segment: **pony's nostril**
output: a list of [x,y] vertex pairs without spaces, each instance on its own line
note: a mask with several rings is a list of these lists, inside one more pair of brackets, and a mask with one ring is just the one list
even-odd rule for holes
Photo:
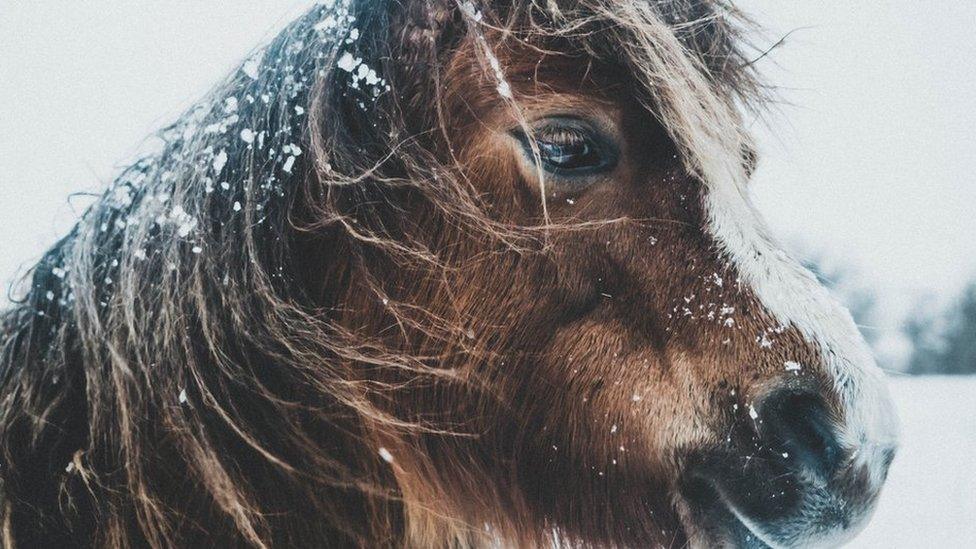
[[762,422],[760,432],[763,442],[783,451],[785,456],[800,468],[814,473],[823,478],[830,478],[840,465],[842,453],[829,413],[820,396],[812,392],[792,390],[781,390],[766,397],[761,405]]

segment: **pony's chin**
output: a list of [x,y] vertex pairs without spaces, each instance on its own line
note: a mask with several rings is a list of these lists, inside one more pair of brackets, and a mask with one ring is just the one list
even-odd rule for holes
[[[719,482],[702,477],[686,482],[683,492],[684,526],[690,547],[721,547],[755,549],[798,547],[837,547],[847,542],[860,532],[867,523],[873,511],[872,505],[853,515],[840,518],[840,513],[831,513],[833,518],[825,523],[821,517],[805,516],[801,513],[793,516],[784,516],[765,524],[759,519],[750,517],[749,513],[738,507]],[[799,497],[804,500],[800,507],[816,507],[824,504],[824,499],[819,497],[816,489],[808,493],[801,492]],[[755,488],[760,489],[761,483],[755,483]]]
[[696,481],[690,489],[686,489],[682,507],[684,508],[683,519],[684,527],[688,540],[689,547],[701,548],[724,547],[733,548],[762,549],[779,546],[766,542],[766,536],[761,531],[757,532],[756,526],[752,521],[742,520],[741,515],[723,498],[718,490],[709,482],[699,478],[700,483]]

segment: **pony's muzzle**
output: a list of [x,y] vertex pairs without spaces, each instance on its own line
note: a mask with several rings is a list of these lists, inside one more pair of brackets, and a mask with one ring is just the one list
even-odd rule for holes
[[760,441],[775,451],[800,474],[811,475],[825,482],[841,472],[843,452],[833,420],[819,395],[808,391],[786,389],[776,391],[765,398],[760,405],[759,412],[762,422],[757,424]]
[[[843,442],[842,423],[830,409],[820,394],[809,389],[792,387],[776,389],[758,400],[756,416],[748,426],[742,426],[743,434],[725,447],[690,455],[681,491],[688,502],[693,524],[706,525],[698,535],[700,544],[748,547],[786,547],[835,546],[855,535],[867,521],[873,509],[894,453],[893,446],[850,447]],[[863,459],[866,453],[877,458]]]

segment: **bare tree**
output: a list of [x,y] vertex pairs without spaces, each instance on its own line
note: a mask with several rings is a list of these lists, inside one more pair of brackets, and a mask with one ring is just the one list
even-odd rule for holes
[[906,323],[903,331],[912,344],[913,350],[908,363],[908,372],[915,374],[976,374],[976,282],[972,282],[961,294],[952,306],[937,315],[922,313],[914,314]]

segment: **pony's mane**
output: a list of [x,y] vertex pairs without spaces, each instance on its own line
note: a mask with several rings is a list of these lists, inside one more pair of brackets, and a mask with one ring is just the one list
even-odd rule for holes
[[[450,257],[429,242],[421,225],[399,215],[406,204],[421,208],[438,223],[503,248],[528,251],[545,245],[546,219],[536,227],[512,227],[494,219],[452,155],[439,106],[444,66],[470,42],[483,71],[507,95],[496,52],[512,42],[569,44],[593,58],[618,63],[631,73],[644,100],[674,139],[688,169],[705,180],[741,180],[749,145],[740,121],[741,107],[757,105],[763,93],[739,44],[739,14],[720,0],[493,3],[494,9],[469,2],[335,2],[323,2],[298,19],[162,133],[160,151],[126,168],[76,224],[34,267],[22,301],[3,314],[0,336],[0,492],[45,503],[33,532],[90,533],[95,544],[185,544],[209,534],[256,545],[296,543],[319,536],[365,545],[393,543],[407,535],[403,507],[411,505],[387,464],[393,455],[384,445],[406,444],[403,434],[420,431],[465,437],[464,427],[443,418],[403,417],[392,404],[403,387],[437,383],[469,383],[476,398],[492,398],[469,373],[439,367],[446,355],[484,352],[466,346],[464,322],[397,299],[381,279],[394,268],[431,273],[450,268]],[[334,320],[353,306],[387,316],[426,344],[414,350],[392,345],[380,334],[360,333]],[[369,305],[346,303],[350,285],[372,294]],[[320,518],[317,523],[287,518],[295,507]],[[12,539],[10,502],[4,510],[5,538]],[[17,541],[30,545],[30,532]]]

